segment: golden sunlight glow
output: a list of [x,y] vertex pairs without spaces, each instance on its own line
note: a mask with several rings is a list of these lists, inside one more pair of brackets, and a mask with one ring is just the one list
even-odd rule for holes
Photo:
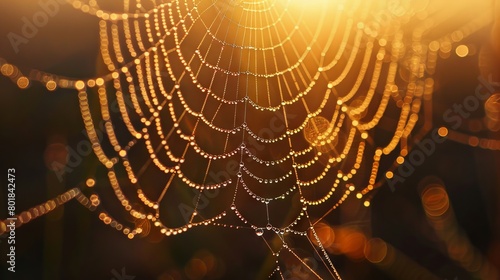
[[435,184],[427,187],[427,189],[423,191],[422,196],[422,201],[425,211],[429,216],[436,217],[441,216],[446,213],[450,206],[448,196],[446,191],[443,186]]
[[[315,233],[317,236],[322,245],[326,248],[327,248],[333,245],[335,238],[335,234],[333,228],[328,225],[329,224],[323,223],[319,223],[314,226]],[[318,241],[312,231],[309,232],[309,237],[312,242],[317,246],[319,246]]]
[[465,45],[460,45],[456,48],[455,52],[456,51],[457,56],[462,57],[466,57],[469,53],[469,48]]
[[388,249],[387,245],[382,239],[378,238],[373,238],[366,242],[366,243],[365,249],[364,247],[364,252],[366,259],[372,263],[378,263],[382,262],[385,258],[387,254]]
[[86,181],[86,186],[89,187],[94,187],[95,183],[95,180],[91,178],[88,178]]
[[[0,73],[21,90],[39,82],[42,91],[66,91],[73,95],[88,139],[88,151],[94,153],[99,169],[85,167],[85,184],[18,216],[21,223],[26,223],[75,198],[85,207],[98,213],[100,221],[130,239],[177,235],[192,229],[212,225],[234,229],[253,229],[259,239],[269,240],[271,236],[282,238],[268,244],[277,260],[292,236],[306,236],[314,245],[357,261],[365,259],[378,265],[393,264],[397,249],[381,239],[371,239],[357,226],[330,226],[324,219],[335,209],[342,209],[339,214],[352,213],[353,205],[365,212],[378,190],[402,179],[401,167],[414,166],[416,142],[440,124],[432,119],[436,112],[434,91],[443,84],[440,78],[444,59],[469,60],[481,47],[466,40],[491,24],[491,18],[486,1],[456,0],[451,6],[448,0],[395,1],[379,0],[276,0],[122,1],[118,10],[104,0],[69,0],[71,7],[100,22],[95,25],[100,57],[96,76],[75,78],[34,70],[24,75],[17,67],[0,58]],[[438,136],[473,146],[500,150],[500,141],[460,133],[468,127],[477,132],[486,127],[493,131],[500,130],[500,93],[494,93],[484,104],[486,119],[468,120],[459,132],[443,126],[438,128]],[[450,200],[443,185],[436,183],[422,188],[421,201],[428,219],[436,222],[452,212]],[[182,268],[188,279],[214,278],[210,273],[216,265],[216,256],[192,256]],[[62,170],[67,164],[66,142],[47,147],[46,162],[59,162]],[[448,253],[457,259],[468,252],[454,240],[448,242]],[[110,194],[127,218],[107,208]],[[178,211],[185,201],[190,203],[188,211]],[[7,229],[0,221],[0,234]],[[468,11],[474,18],[462,17]],[[281,272],[279,259],[275,272]],[[189,197],[194,192],[198,199]]]

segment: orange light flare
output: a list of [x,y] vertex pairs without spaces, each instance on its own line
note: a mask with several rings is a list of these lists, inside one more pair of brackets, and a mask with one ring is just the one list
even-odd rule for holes
[[491,33],[491,41],[495,51],[497,55],[497,57],[500,57],[500,1],[496,0],[495,2],[494,19],[494,24]]
[[67,164],[68,152],[66,142],[66,137],[61,135],[53,135],[49,137],[47,146],[46,146],[44,154],[44,161],[47,168],[52,171],[57,172],[61,172],[65,169]]
[[[319,239],[326,250],[330,253],[339,255],[343,254],[353,261],[360,261],[367,260],[381,269],[385,271],[395,279],[407,279],[411,276],[418,275],[422,279],[439,279],[429,271],[383,240],[379,238],[368,238],[361,230],[351,226],[338,226],[332,227],[324,223],[318,223],[314,228],[316,232],[317,239]],[[315,235],[310,230],[309,237],[314,244],[319,244],[315,239]]]
[[438,218],[443,216],[449,209],[450,205],[448,196],[446,191],[443,186],[436,184],[432,184],[427,187],[422,193],[421,197],[425,212],[429,218]]
[[4,221],[0,221],[0,235],[5,234],[3,233],[7,232],[7,227],[5,222]]
[[200,259],[198,258],[194,258],[189,261],[189,262],[185,268],[185,273],[188,279],[192,279],[193,280],[198,279],[202,279],[206,276],[207,272],[207,268],[206,264]]
[[94,187],[96,182],[95,181],[93,178],[89,178],[85,181],[87,182],[85,183],[87,187],[91,188]]
[[310,239],[317,247],[318,243],[317,239],[321,242],[324,248],[329,252],[335,254],[343,254],[352,260],[362,260],[364,257],[364,249],[366,241],[366,235],[359,230],[351,227],[344,226],[332,227],[323,223],[318,223],[314,228],[318,238],[316,239],[314,233],[310,230],[309,235]]
[[202,250],[195,253],[195,254],[189,261],[184,268],[184,272],[187,278],[193,280],[210,278],[211,279],[218,279],[225,274],[225,270],[224,266],[210,251]]
[[489,97],[486,101],[484,105],[485,112],[487,119],[487,126],[489,130],[495,132],[500,130],[500,93],[495,93]]
[[392,261],[387,261],[388,253],[389,249],[393,250],[381,239],[379,238],[373,238],[369,240],[366,243],[364,250],[365,258],[372,263],[382,263],[383,261],[387,263],[391,263]]
[[436,181],[428,184],[421,192],[421,196],[422,204],[428,220],[433,228],[437,231],[439,235],[448,236],[456,233],[456,225],[454,219],[454,214],[451,209],[448,195],[444,187],[438,179],[432,181]]
[[446,190],[439,179],[435,178],[431,178],[421,192],[421,198],[423,207],[429,222],[433,228],[439,239],[443,242],[446,247],[446,252],[450,258],[460,264],[466,270],[481,279],[497,279],[498,273],[495,269],[481,253],[474,247],[458,225]]
[[[320,242],[323,246],[323,247],[328,248],[333,245],[335,238],[335,234],[332,227],[325,223],[319,223],[315,225],[314,226],[314,230],[316,234],[316,237],[313,231],[309,231],[309,237],[315,246],[319,246]],[[319,242],[318,241],[319,238]]]

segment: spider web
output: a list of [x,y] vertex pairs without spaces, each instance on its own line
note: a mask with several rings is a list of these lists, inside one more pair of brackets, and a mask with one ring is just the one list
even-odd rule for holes
[[[449,33],[429,36],[446,4],[445,1],[370,1],[228,0],[140,1],[124,0],[121,11],[104,1],[68,1],[77,9],[99,18],[100,53],[107,73],[89,80],[74,80],[34,70],[26,81],[41,81],[50,90],[60,87],[77,90],[82,118],[95,154],[107,171],[110,184],[121,206],[137,222],[131,225],[108,212],[93,187],[94,179],[86,180],[90,197],[76,187],[51,202],[54,208],[74,198],[92,211],[97,210],[102,221],[132,239],[154,224],[165,235],[177,235],[196,227],[211,225],[253,231],[263,239],[277,258],[282,251],[292,254],[318,278],[323,278],[311,269],[287,244],[290,237],[305,238],[322,259],[331,278],[341,279],[313,227],[352,195],[368,206],[375,190],[381,187],[392,170],[404,162],[413,143],[425,135],[432,126],[433,75],[438,56],[450,50],[452,45],[488,23],[488,16],[480,17]],[[381,127],[391,134],[382,141],[375,137],[375,129]],[[267,242],[272,235],[280,239],[278,247]],[[100,121],[106,134],[100,138],[96,127]],[[284,277],[279,260],[273,273]],[[3,74],[12,65],[2,62]],[[118,105],[118,114],[113,113],[110,104]],[[390,163],[381,169],[383,159]]]

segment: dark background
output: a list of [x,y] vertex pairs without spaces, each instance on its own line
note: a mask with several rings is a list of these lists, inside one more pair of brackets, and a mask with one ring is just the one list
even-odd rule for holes
[[[111,279],[124,268],[127,274],[140,279],[177,279],[167,276],[178,274],[181,279],[187,279],[183,270],[192,258],[208,253],[216,258],[217,268],[209,278],[239,279],[266,278],[270,272],[269,251],[253,232],[228,230],[214,227],[202,227],[174,237],[127,240],[126,236],[102,224],[95,213],[90,212],[75,201],[71,201],[67,205],[16,230],[16,272],[14,277],[7,271],[5,238],[0,245],[0,279]],[[447,141],[438,146],[436,153],[426,159],[424,164],[393,192],[386,186],[379,191],[372,202],[371,215],[359,222],[371,222],[372,236],[382,238],[402,254],[442,279],[472,279],[471,275],[447,256],[439,242],[428,238],[429,231],[417,186],[421,179],[431,175],[441,178],[445,185],[459,226],[477,249],[500,269],[499,170],[500,154]],[[84,140],[83,127],[75,93],[59,89],[49,93],[40,84],[32,84],[28,90],[20,90],[3,76],[0,80],[0,172],[6,172],[7,168],[16,168],[16,208],[26,210],[80,184],[90,173],[96,177],[102,189],[107,187],[103,171],[97,164],[93,154],[83,158],[80,167],[71,171],[63,182],[59,182],[55,173],[48,170],[44,161],[46,148],[51,138],[57,135],[64,138],[69,147],[75,147],[78,142]],[[60,12],[26,44],[21,44],[16,55],[6,37],[9,32],[20,32],[23,16],[31,15],[40,10],[35,1],[12,4],[7,1],[0,1],[0,56],[25,69],[34,68],[71,77],[92,77],[95,73],[98,54],[97,20],[63,5]],[[473,93],[478,84],[478,50],[476,54],[461,59],[453,53],[449,59],[439,61],[436,77],[437,89],[435,96],[435,125],[442,123],[442,112],[455,103],[461,103],[466,96]],[[390,275],[365,260],[354,261],[344,255],[333,255],[333,261],[344,279],[392,279]],[[487,41],[489,30],[485,29],[466,41],[479,50]],[[0,195],[0,218],[5,219],[6,191],[3,186]],[[333,214],[327,221],[337,223]],[[474,117],[481,117],[482,113],[480,109]]]

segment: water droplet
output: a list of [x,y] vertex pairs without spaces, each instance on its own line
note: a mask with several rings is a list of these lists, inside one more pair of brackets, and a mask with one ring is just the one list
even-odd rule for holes
[[258,236],[262,236],[263,234],[263,230],[261,228],[257,228],[256,231],[256,235]]
[[267,230],[271,230],[272,229],[272,225],[271,224],[267,224],[266,227]]

